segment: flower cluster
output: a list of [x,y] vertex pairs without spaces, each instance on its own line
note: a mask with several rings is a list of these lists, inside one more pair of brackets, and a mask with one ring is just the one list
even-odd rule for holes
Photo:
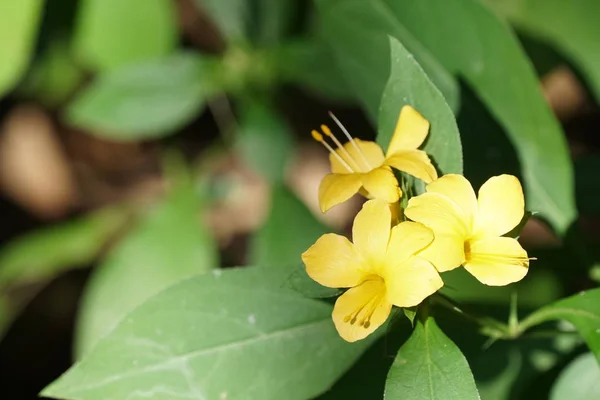
[[[343,146],[326,125],[321,126],[322,133],[313,130],[313,137],[330,151],[331,173],[324,178],[319,188],[319,202],[323,212],[359,193],[369,198],[354,220],[351,243],[346,237],[335,234],[325,234],[301,256],[309,276],[323,286],[349,289],[337,299],[333,312],[333,321],[341,337],[350,342],[365,338],[386,321],[393,307],[414,307],[444,286],[440,273],[463,266],[473,276],[486,285],[501,286],[521,280],[527,274],[530,258],[516,239],[504,236],[520,223],[524,215],[524,197],[520,181],[510,174],[493,177],[483,184],[477,195],[468,181],[462,175],[450,174],[439,177],[427,154],[419,148],[426,139],[430,123],[411,106],[403,106],[391,142],[386,153],[376,143],[354,139],[336,118],[332,117],[349,141]],[[400,219],[395,216],[399,201],[403,195],[393,168],[427,182],[426,192],[409,199]],[[327,142],[326,137],[336,145],[336,150]]]

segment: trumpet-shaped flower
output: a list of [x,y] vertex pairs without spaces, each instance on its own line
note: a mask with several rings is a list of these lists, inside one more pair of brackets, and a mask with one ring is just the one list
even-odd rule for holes
[[388,203],[394,203],[398,201],[402,194],[392,168],[412,175],[428,183],[437,178],[437,173],[426,153],[418,148],[424,141],[429,131],[429,122],[411,106],[403,106],[392,139],[385,155],[381,147],[374,142],[353,139],[348,132],[335,116],[329,114],[349,140],[346,144],[342,145],[327,126],[321,125],[322,132],[337,145],[336,151],[327,143],[323,135],[315,130],[312,131],[313,138],[324,145],[330,152],[330,160],[332,173],[326,176],[321,183],[319,190],[319,203],[323,213],[332,207],[345,201],[360,191],[368,197],[382,200]]
[[502,236],[516,227],[524,217],[524,198],[521,184],[515,176],[503,175],[493,177],[483,184],[476,198],[472,185],[461,175],[449,174],[427,185],[425,194],[411,198],[405,211],[405,215],[412,220],[422,223],[433,230],[435,238],[432,244],[419,255],[431,261],[439,272],[451,270],[461,265],[482,283],[494,286],[501,286],[521,280],[527,274],[530,258],[516,239]]
[[387,203],[379,200],[369,200],[363,207],[354,220],[353,231],[353,243],[344,237],[336,234],[325,234],[301,256],[309,276],[322,285],[334,288],[351,288],[338,298],[335,304],[332,317],[335,325],[341,337],[346,340],[352,342],[366,337],[384,323],[390,313],[392,306],[409,307],[417,305],[444,285],[432,263],[414,255],[430,244],[434,237],[432,231],[421,224],[413,222],[403,222],[391,228],[391,213]]

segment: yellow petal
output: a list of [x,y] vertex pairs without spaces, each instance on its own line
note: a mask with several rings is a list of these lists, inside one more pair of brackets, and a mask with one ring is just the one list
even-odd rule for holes
[[405,215],[412,220],[423,224],[434,231],[435,236],[442,234],[457,236],[466,238],[470,233],[469,219],[464,214],[461,208],[447,197],[437,193],[426,193],[410,199],[405,210]]
[[439,272],[445,272],[459,267],[465,261],[464,246],[464,239],[461,235],[445,234],[437,234],[433,242],[422,251],[417,254],[418,256],[426,259],[432,263]]
[[469,243],[470,252],[469,250],[466,256],[465,269],[481,282],[487,285],[494,286],[503,286],[520,280],[527,274],[529,263],[527,253],[521,246],[516,239],[505,237],[494,237],[474,241]]
[[430,244],[434,238],[434,234],[430,229],[419,223],[406,221],[397,225],[392,228],[386,256],[386,266],[394,268]]
[[368,173],[363,175],[362,180],[363,186],[371,197],[377,199],[382,200],[388,203],[396,203],[399,199],[399,193],[398,182],[392,170],[388,167],[381,167],[373,170]]
[[319,203],[322,212],[325,212],[334,206],[342,203],[350,198],[358,192],[362,185],[360,174],[328,174],[321,182],[319,189]]
[[[358,139],[354,139],[355,146],[352,142],[348,142],[343,145],[344,151],[337,148],[336,153],[356,172],[367,172],[382,165],[385,159],[383,151],[377,143],[370,141],[365,141]],[[348,173],[348,169],[343,165],[335,155],[331,154],[329,157],[333,173],[346,174]]]
[[334,234],[325,234],[318,239],[311,247],[302,254],[302,260],[306,267],[307,274],[314,280],[324,286],[335,288],[343,288],[356,286],[362,282],[368,274],[366,271],[368,267],[365,263],[363,258],[356,250],[354,245],[346,238],[342,236]]
[[391,225],[391,213],[388,203],[378,200],[370,200],[365,203],[355,218],[353,225],[353,240],[354,244],[367,260],[370,265],[375,265],[379,264],[384,260],[390,235]]
[[510,231],[519,224],[524,215],[524,199],[522,187],[518,179],[511,175],[499,175],[491,178],[483,184],[479,191],[478,198],[478,211],[475,222],[476,235],[479,237],[500,236]]
[[407,173],[420,179],[427,183],[437,179],[437,173],[429,158],[426,153],[420,150],[405,150],[396,152],[385,160],[385,164],[390,166],[400,171]]
[[411,307],[420,304],[424,299],[437,291],[443,286],[443,282],[440,276],[432,264],[428,261],[422,258],[412,256],[394,268],[389,270],[385,277],[385,281],[387,292],[387,300],[394,305],[401,307]]
[[390,313],[392,305],[386,299],[385,285],[381,279],[364,281],[361,285],[350,289],[337,299],[333,311],[332,318],[338,332],[343,339],[349,342],[353,342],[364,338],[373,332],[386,321]]
[[472,226],[472,222],[477,210],[477,199],[474,191],[469,181],[461,175],[455,174],[447,174],[428,184],[426,189],[428,193],[436,193],[444,195],[456,203],[463,212],[463,214],[468,226]]
[[415,109],[408,105],[404,105],[401,109],[395,130],[386,154],[389,156],[399,151],[406,150],[415,150],[423,143],[428,133],[430,125],[428,121],[419,113]]

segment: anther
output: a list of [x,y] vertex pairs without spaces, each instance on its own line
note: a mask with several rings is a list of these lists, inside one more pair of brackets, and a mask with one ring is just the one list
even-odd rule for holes
[[311,130],[311,134],[314,140],[322,144],[333,156],[337,158],[337,160],[349,171],[347,172],[353,173],[354,171],[350,165],[327,143],[324,139],[322,134],[315,130]]
[[330,137],[333,137],[333,135],[331,131],[327,125],[322,124],[321,127],[321,129],[325,134],[326,135]]
[[370,321],[368,320],[364,322],[363,326],[365,329],[369,328],[370,324]]
[[315,130],[312,130],[311,133],[314,140],[318,142],[324,142],[322,134]]
[[352,168],[356,170],[356,171],[360,171],[361,169],[356,161],[348,151],[335,136],[327,125],[323,124],[321,126],[321,130],[335,143],[338,148],[344,155],[348,159],[351,164]]

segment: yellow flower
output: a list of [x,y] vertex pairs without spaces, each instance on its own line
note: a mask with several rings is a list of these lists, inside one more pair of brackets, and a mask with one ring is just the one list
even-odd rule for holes
[[319,201],[322,212],[326,212],[330,208],[347,200],[360,191],[368,197],[382,200],[391,203],[397,202],[402,194],[392,168],[412,175],[428,183],[437,178],[437,173],[429,158],[425,152],[417,149],[425,141],[429,128],[429,122],[410,106],[403,106],[391,141],[385,156],[381,147],[374,142],[353,139],[348,132],[335,116],[329,114],[350,141],[343,146],[327,126],[322,125],[321,130],[338,146],[336,151],[324,140],[322,133],[312,130],[313,138],[324,145],[330,152],[330,158],[332,173],[326,176],[321,183],[319,190]]
[[335,325],[341,337],[350,342],[365,338],[383,324],[389,315],[392,306],[409,307],[417,305],[440,288],[443,283],[437,271],[430,262],[414,255],[432,242],[434,234],[420,223],[404,222],[391,228],[391,213],[387,203],[377,200],[369,200],[363,207],[354,220],[353,231],[353,243],[344,237],[336,234],[325,234],[301,256],[311,278],[322,285],[334,288],[351,288],[337,299],[332,316]]
[[427,193],[410,199],[404,214],[411,220],[420,222],[434,231],[435,241],[419,255],[431,261],[440,272],[451,270],[461,265],[481,282],[487,285],[501,286],[521,280],[527,273],[530,259],[516,239],[502,236],[517,226],[524,216],[524,198],[521,184],[516,177],[509,175],[501,175],[490,178],[480,189],[477,198],[470,183],[461,175],[449,174],[427,185]]

